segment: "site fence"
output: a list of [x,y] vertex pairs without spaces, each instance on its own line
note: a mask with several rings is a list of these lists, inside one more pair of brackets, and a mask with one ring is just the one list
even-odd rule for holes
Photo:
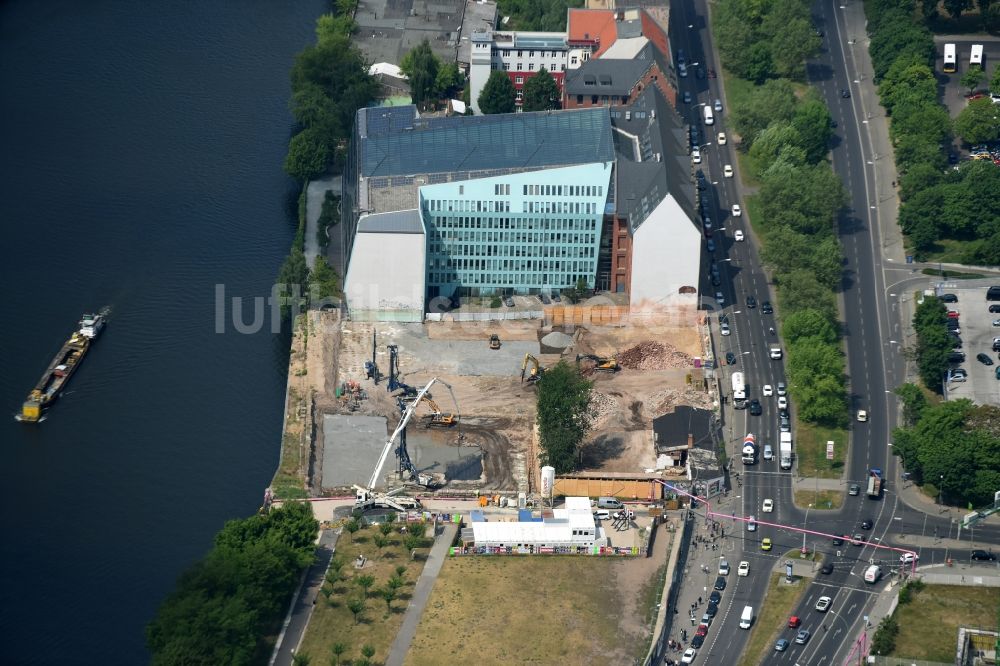
[[503,321],[520,320],[543,319],[543,311],[514,311],[498,309],[479,312],[435,313],[431,312],[425,314],[425,320],[429,322],[464,322],[487,321]]

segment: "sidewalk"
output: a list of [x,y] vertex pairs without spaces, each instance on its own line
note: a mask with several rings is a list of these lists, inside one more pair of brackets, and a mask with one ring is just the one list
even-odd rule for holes
[[417,629],[422,613],[443,563],[458,531],[458,526],[454,523],[446,523],[441,527],[442,533],[437,536],[424,567],[417,581],[401,627],[391,647],[385,662],[385,666],[402,666]]
[[304,241],[305,248],[304,253],[307,265],[311,270],[319,253],[319,246],[317,239],[318,220],[321,213],[326,191],[333,190],[335,194],[339,194],[341,189],[342,177],[338,175],[321,180],[311,181],[307,185],[306,214],[306,225]]
[[316,599],[323,584],[328,567],[335,550],[340,531],[322,530],[316,551],[316,559],[304,575],[275,646],[270,662],[270,666],[291,666],[294,654],[301,642],[315,605]]

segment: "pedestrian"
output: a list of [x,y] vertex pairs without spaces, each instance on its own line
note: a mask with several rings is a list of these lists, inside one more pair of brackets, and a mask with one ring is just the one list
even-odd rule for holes
[[700,595],[698,598],[698,604],[700,605],[702,602],[702,598]]

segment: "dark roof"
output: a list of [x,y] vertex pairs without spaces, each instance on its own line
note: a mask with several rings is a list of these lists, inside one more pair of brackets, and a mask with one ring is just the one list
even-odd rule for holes
[[390,108],[367,108],[358,110],[357,129],[359,139],[360,177],[377,177],[490,170],[506,171],[614,161],[615,157],[608,108],[598,108],[532,113],[419,118],[413,105]]
[[691,165],[685,149],[686,129],[681,119],[655,85],[649,85],[638,95],[630,106],[611,109],[611,118],[615,133],[616,148],[619,158],[616,165],[616,210],[619,216],[627,218],[632,231],[638,228],[663,198],[672,195],[693,220],[695,205],[695,191],[691,176]]
[[368,215],[361,219],[358,229],[358,233],[406,233],[421,234],[425,231],[418,211],[414,209]]
[[567,95],[606,95],[625,96],[631,91],[653,64],[657,64],[664,74],[669,71],[663,57],[652,43],[647,43],[633,59],[604,58],[590,59],[574,70],[567,71],[564,86]]
[[694,447],[714,452],[716,447],[712,436],[713,420],[713,415],[711,411],[685,406],[677,406],[673,412],[654,418],[653,425],[655,447],[658,452],[667,449],[679,446],[685,446],[689,440],[689,434],[693,439]]

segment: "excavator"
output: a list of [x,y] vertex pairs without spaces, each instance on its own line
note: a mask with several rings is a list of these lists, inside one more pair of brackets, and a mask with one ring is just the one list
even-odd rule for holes
[[496,334],[491,334],[489,341],[489,346],[491,350],[499,350],[501,346],[501,342],[499,336]]
[[620,370],[620,366],[614,357],[602,357],[591,354],[578,354],[576,360],[578,364],[583,360],[587,360],[594,363],[593,369],[597,371],[608,372],[616,372]]
[[421,403],[426,404],[432,411],[428,418],[427,425],[450,427],[456,425],[458,421],[458,417],[454,414],[450,413],[443,413],[435,402],[425,395],[424,397],[417,402],[417,406]]
[[[535,383],[541,379],[541,376],[544,369],[536,358],[530,354],[526,353],[522,364],[521,375],[521,382]],[[529,363],[532,365],[529,375],[527,371]]]

